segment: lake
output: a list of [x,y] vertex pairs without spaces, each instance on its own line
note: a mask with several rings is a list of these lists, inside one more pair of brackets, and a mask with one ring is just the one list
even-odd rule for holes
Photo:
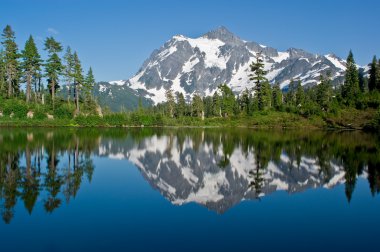
[[380,225],[380,136],[356,131],[260,130],[244,129],[144,128],[140,129],[10,128],[0,128],[0,251],[227,251],[376,251],[378,246],[378,229]]

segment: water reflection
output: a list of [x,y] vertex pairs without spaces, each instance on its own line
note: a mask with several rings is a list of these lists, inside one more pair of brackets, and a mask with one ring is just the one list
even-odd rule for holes
[[46,212],[51,213],[65,202],[75,197],[84,179],[91,180],[96,165],[93,160],[94,156],[116,159],[126,159],[133,163],[152,187],[160,191],[162,195],[175,205],[195,202],[221,214],[243,200],[260,198],[279,190],[285,190],[290,193],[301,192],[308,189],[320,187],[331,188],[344,182],[347,200],[351,201],[358,177],[367,179],[373,195],[380,193],[380,142],[378,136],[370,135],[359,132],[319,132],[271,131],[200,129],[57,129],[0,129],[0,200],[1,214],[4,222],[8,223],[13,219],[16,202],[20,200],[31,215],[38,199],[42,201]]

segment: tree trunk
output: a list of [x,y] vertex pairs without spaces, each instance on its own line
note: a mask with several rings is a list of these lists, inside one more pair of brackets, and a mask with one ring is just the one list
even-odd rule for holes
[[8,90],[8,98],[11,98],[12,94],[12,80],[9,70],[7,70],[7,74]]
[[31,76],[32,75],[28,74],[27,79],[26,95],[26,102],[28,103],[30,102],[31,94]]
[[76,83],[75,86],[75,90],[76,106],[77,113],[78,115],[80,111],[79,104],[79,83]]
[[52,87],[51,91],[52,89],[52,98],[53,110],[54,112],[55,104],[55,82],[53,79],[52,81],[51,85],[52,83],[51,89]]

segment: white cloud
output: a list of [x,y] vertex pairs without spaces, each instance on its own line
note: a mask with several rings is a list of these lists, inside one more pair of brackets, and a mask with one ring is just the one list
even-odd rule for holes
[[59,34],[59,31],[53,28],[48,28],[47,31],[48,33],[56,35]]

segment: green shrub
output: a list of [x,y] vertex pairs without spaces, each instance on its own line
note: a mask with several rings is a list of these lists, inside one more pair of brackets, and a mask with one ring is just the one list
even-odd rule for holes
[[55,108],[54,115],[56,118],[63,119],[71,119],[73,118],[73,114],[75,110],[75,106],[67,104],[61,104]]

